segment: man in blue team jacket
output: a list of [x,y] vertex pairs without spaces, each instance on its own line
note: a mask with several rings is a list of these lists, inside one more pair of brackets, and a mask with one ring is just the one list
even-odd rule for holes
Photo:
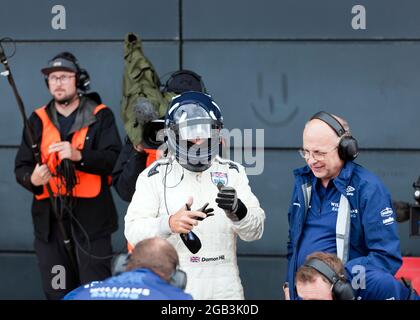
[[135,247],[129,259],[127,266],[127,271],[102,281],[95,281],[80,287],[72,291],[65,296],[63,300],[191,300],[192,296],[183,292],[186,284],[186,277],[185,273],[177,268],[179,264],[179,259],[177,253],[172,245],[168,241],[161,238],[150,238],[139,242]]
[[357,141],[351,136],[347,121],[325,112],[319,112],[306,124],[303,134],[303,147],[299,152],[306,161],[308,166],[294,170],[295,184],[288,215],[289,222],[288,261],[287,281],[284,286],[285,298],[296,299],[295,273],[304,262],[307,256],[314,252],[319,251],[337,254],[351,274],[359,266],[366,266],[370,265],[393,275],[397,272],[402,262],[400,250],[400,243],[389,193],[379,178],[352,161],[358,156]]

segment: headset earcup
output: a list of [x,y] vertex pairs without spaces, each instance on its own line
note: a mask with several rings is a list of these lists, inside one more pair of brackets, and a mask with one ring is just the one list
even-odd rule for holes
[[338,280],[334,285],[332,291],[335,299],[338,300],[354,300],[354,292],[352,287],[350,283],[342,280]]
[[77,79],[77,88],[80,90],[85,91],[89,90],[90,86],[90,77],[88,73],[85,69],[80,69]]
[[356,159],[359,153],[357,140],[354,137],[350,136],[343,136],[340,141],[338,149],[338,152],[341,159],[345,161],[352,161]]
[[176,269],[174,273],[172,275],[169,281],[170,284],[174,286],[183,290],[185,289],[187,282],[187,276],[185,272],[179,269]]

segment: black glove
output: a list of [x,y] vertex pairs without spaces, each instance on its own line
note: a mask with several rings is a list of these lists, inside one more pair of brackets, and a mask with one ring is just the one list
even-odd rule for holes
[[247,213],[247,209],[240,199],[238,199],[236,190],[231,187],[225,187],[220,184],[218,185],[219,191],[217,195],[216,202],[220,208],[224,210],[229,219],[233,221],[238,221],[244,218]]
[[238,201],[237,194],[235,189],[231,187],[220,187],[218,195],[217,193],[216,203],[218,203],[218,206],[223,209],[227,212],[233,213],[237,211],[238,205]]
[[[204,206],[196,210],[196,211],[200,211],[206,214],[207,216],[206,218],[215,215],[212,213],[210,213],[214,211],[214,209],[212,208],[208,208],[206,207],[210,204],[208,203],[207,202]],[[203,219],[205,218],[198,217],[195,218],[199,221],[205,220]]]

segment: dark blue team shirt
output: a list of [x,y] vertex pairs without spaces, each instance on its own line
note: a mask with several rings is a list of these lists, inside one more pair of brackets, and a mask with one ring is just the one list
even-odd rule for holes
[[313,180],[311,200],[301,238],[299,248],[297,263],[297,268],[299,268],[304,262],[309,254],[319,251],[324,252],[332,253],[336,254],[336,225],[339,201],[340,201],[341,194],[334,185],[333,180],[330,180],[326,189],[318,178]]

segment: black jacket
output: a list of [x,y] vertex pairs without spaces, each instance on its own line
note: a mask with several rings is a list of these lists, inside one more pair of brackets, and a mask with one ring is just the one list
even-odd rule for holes
[[[82,152],[82,160],[75,163],[76,169],[101,176],[101,190],[98,196],[94,198],[75,198],[73,213],[92,240],[108,235],[117,230],[118,226],[118,216],[108,183],[107,178],[111,173],[121,149],[121,142],[112,111],[108,108],[103,109],[92,117],[92,113],[97,104],[86,97],[82,97],[78,108],[73,112],[78,112],[73,126],[66,140],[71,141],[74,131],[88,123],[89,127]],[[42,186],[36,187],[29,181],[36,164],[28,139],[24,132],[21,144],[15,159],[15,174],[18,183],[36,195],[41,194],[43,190]],[[55,219],[49,199],[38,200],[34,197],[32,205],[32,213],[35,235],[38,239],[48,241],[51,220]],[[29,119],[33,129],[36,142],[40,144],[42,133],[42,126],[41,119],[33,112]],[[52,101],[47,105],[47,113],[58,128],[56,111]]]
[[146,167],[147,153],[143,152],[137,152],[134,148],[131,142],[128,137],[126,137],[124,146],[119,156],[116,164],[112,173],[112,183],[117,192],[121,198],[125,201],[130,202],[135,191],[135,187],[138,176]]

